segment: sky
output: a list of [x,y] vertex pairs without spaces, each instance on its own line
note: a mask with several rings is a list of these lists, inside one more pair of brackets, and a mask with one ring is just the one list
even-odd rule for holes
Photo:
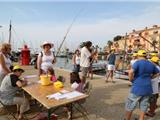
[[12,0],[8,1],[0,1],[0,26],[2,26],[0,29],[0,42],[8,42],[8,32],[10,19],[13,27],[12,32],[12,49],[22,48],[23,44],[27,44],[33,50],[40,50],[40,45],[45,41],[53,42],[56,50],[62,41],[67,32],[72,22],[73,24],[70,30],[67,35],[63,48],[67,47],[71,50],[75,50],[81,42],[88,41],[88,40],[92,41],[94,45],[98,45],[103,48],[107,43],[108,40],[112,40],[117,35],[124,35],[128,33],[132,32],[133,29],[138,30],[143,29],[146,27],[151,27],[154,25],[160,25],[160,2],[156,1],[138,1],[134,0],[128,1],[100,1],[100,2],[93,0],[84,1],[84,0],[76,2],[72,1],[62,1],[64,0],[56,1],[33,0],[25,1],[16,1]]

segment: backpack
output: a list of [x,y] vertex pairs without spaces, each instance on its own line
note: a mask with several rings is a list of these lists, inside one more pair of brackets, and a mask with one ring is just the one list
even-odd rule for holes
[[[37,55],[36,59],[35,62],[36,60],[34,67],[36,69],[37,69],[37,65],[38,55]],[[54,58],[56,57],[55,54],[55,53],[56,52],[52,51]],[[40,55],[41,53],[41,57],[43,57],[43,52],[41,50]]]

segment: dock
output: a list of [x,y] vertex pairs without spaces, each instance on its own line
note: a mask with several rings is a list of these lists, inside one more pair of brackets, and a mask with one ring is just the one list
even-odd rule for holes
[[[115,79],[116,83],[110,83],[112,82],[106,83],[105,82],[104,76],[94,75],[92,80],[88,79],[86,80],[89,81],[90,81],[93,86],[92,91],[91,89],[91,94],[84,104],[84,105],[87,110],[89,114],[88,115],[89,120],[122,120],[124,119],[125,111],[125,101],[127,97],[130,90],[130,87],[128,86],[129,82],[125,80]],[[57,76],[60,75],[64,76],[66,79],[66,81],[65,86],[69,86],[69,74],[71,71],[58,68],[55,68],[55,72]],[[37,70],[32,67],[34,66],[24,66],[22,67],[26,70],[25,71],[24,75],[30,75],[37,74]],[[34,106],[31,106],[31,110],[25,114],[28,118],[30,118],[37,114],[39,110]],[[146,117],[145,120],[159,120],[160,116],[160,107],[158,107],[155,117],[153,118]],[[58,120],[67,120],[67,117],[65,113],[61,111],[61,112],[55,113],[59,116]],[[76,111],[75,111],[73,116],[74,116],[75,119],[73,120],[84,120],[81,114]],[[133,118],[137,118],[138,116],[139,111],[137,109],[133,114]],[[2,115],[0,115],[0,120],[6,120],[3,118],[7,116],[4,114]],[[158,106],[160,106],[160,98],[158,101]]]

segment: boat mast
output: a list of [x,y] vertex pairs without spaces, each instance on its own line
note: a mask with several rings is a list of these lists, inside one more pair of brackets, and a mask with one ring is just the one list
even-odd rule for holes
[[67,31],[59,47],[57,51],[56,56],[60,53],[62,46],[66,39],[66,38],[72,27],[74,22],[75,22],[80,13],[81,13],[82,9],[81,9],[73,19],[73,20],[68,29],[67,30]]
[[9,31],[9,42],[7,43],[11,44],[11,30],[12,28],[11,21],[10,19]]

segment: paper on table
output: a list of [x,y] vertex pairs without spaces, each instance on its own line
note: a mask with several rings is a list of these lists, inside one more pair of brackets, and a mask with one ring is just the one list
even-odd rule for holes
[[67,99],[71,99],[77,97],[84,95],[84,94],[77,91],[72,91],[74,92],[67,93],[66,96]]
[[23,77],[26,78],[26,79],[38,77],[37,75],[28,75]]
[[59,92],[46,96],[48,99],[53,99],[53,98],[57,100],[63,99],[65,99],[63,98],[70,99],[84,95],[84,94],[77,91],[72,91],[74,92],[70,92],[62,94]]
[[59,91],[64,94],[70,92],[66,90],[64,88],[63,90]]
[[53,94],[46,96],[48,99],[56,98],[55,97],[63,95],[62,94],[58,92]]

